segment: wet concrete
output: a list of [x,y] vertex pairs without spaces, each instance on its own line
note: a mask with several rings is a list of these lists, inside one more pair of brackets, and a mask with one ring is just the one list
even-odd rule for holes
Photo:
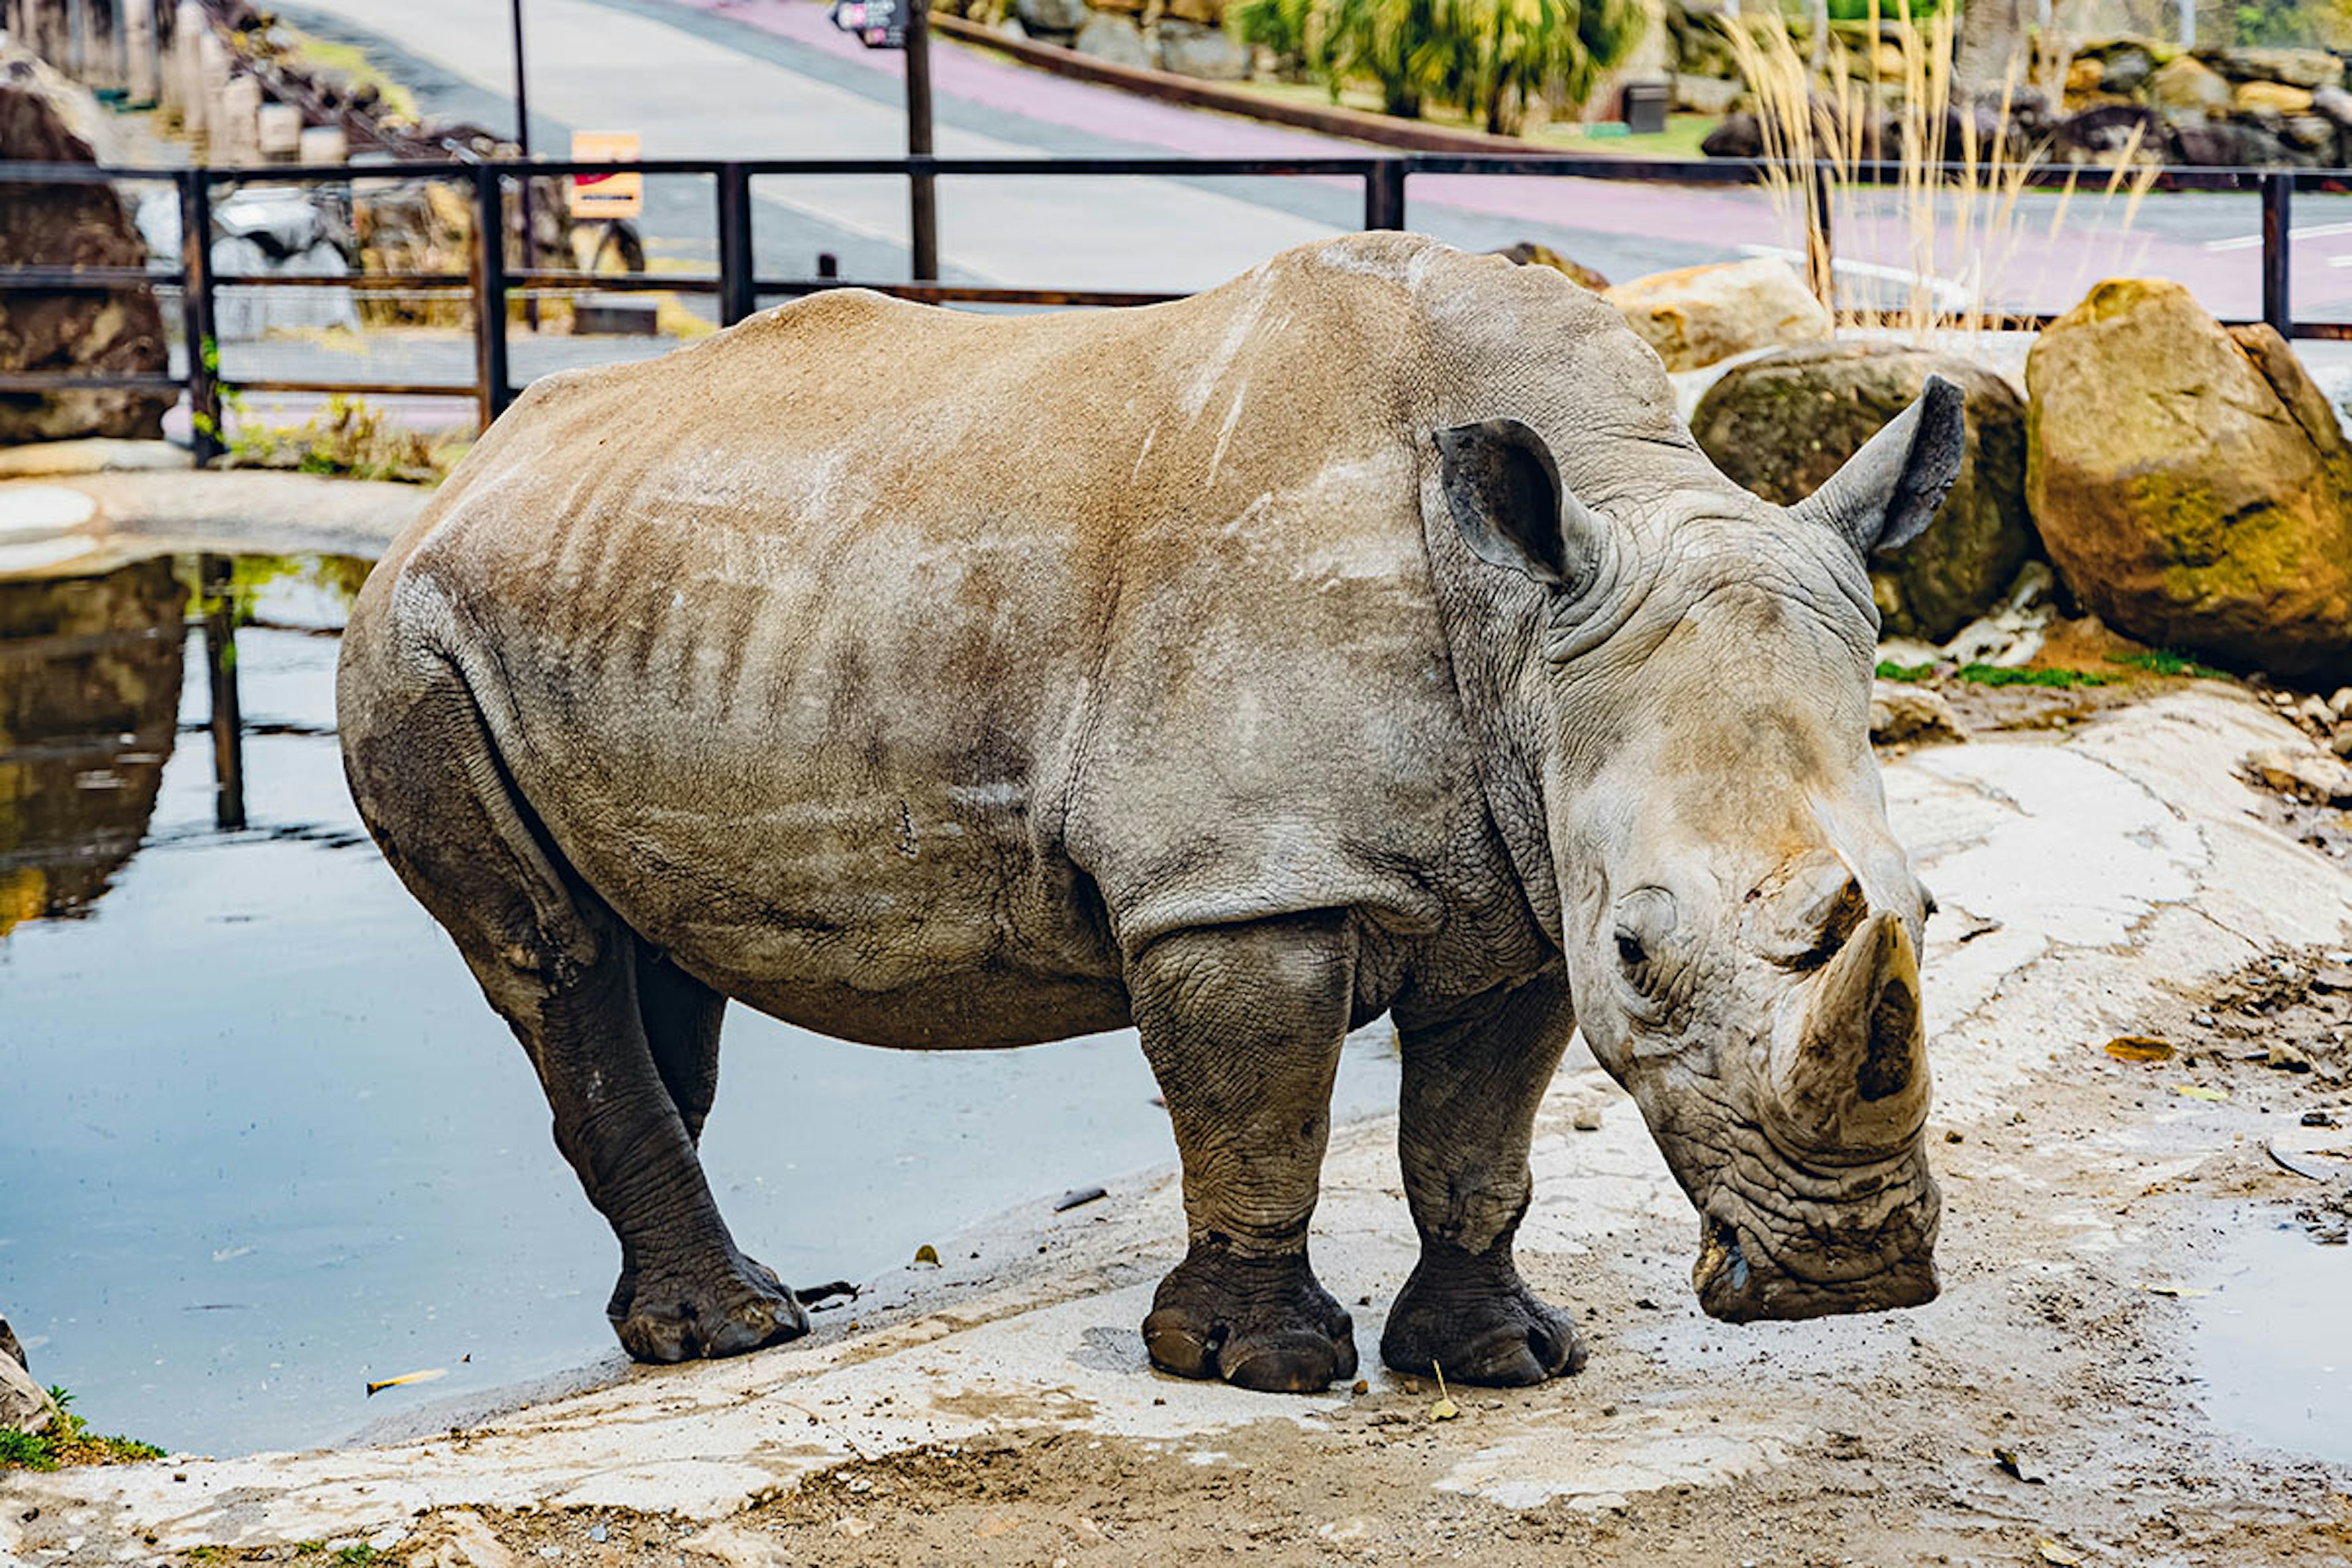
[[[2030,1561],[2042,1540],[2074,1556],[2240,1564],[2337,1561],[2349,1469],[2282,1427],[2245,1430],[2201,1355],[2224,1353],[2202,1302],[2156,1287],[2206,1279],[2223,1212],[2277,1215],[2306,1184],[2265,1159],[2261,1140],[2317,1091],[2281,1074],[2214,1101],[2179,1094],[2180,1071],[2116,1062],[2100,1044],[2263,952],[2352,937],[2352,877],[2251,817],[2235,759],[2291,737],[2258,705],[2220,687],[2183,690],[2099,715],[2071,736],[1994,736],[1891,765],[1891,809],[1947,911],[1930,928],[1927,974],[1946,1205],[1943,1299],[1909,1312],[1730,1329],[1696,1315],[1687,1288],[1696,1226],[1631,1106],[1586,1063],[1563,1072],[1536,1129],[1537,1197],[1521,1235],[1522,1268],[1538,1289],[1575,1305],[1594,1355],[1580,1377],[1518,1394],[1464,1397],[1458,1422],[1431,1424],[1428,1381],[1370,1370],[1382,1310],[1413,1262],[1388,1123],[1363,1124],[1335,1138],[1314,1245],[1319,1272],[1355,1313],[1369,1391],[1278,1400],[1153,1376],[1135,1328],[1182,1231],[1172,1177],[1055,1217],[1030,1208],[943,1248],[945,1267],[886,1272],[854,1310],[823,1313],[809,1342],[730,1363],[626,1373],[605,1387],[371,1448],[20,1479],[16,1491],[41,1518],[0,1525],[0,1546],[79,1563],[139,1531],[161,1551],[370,1538],[428,1562],[447,1509],[491,1509],[501,1537],[568,1555],[593,1521],[679,1548],[704,1521],[738,1514],[781,1554],[717,1561],[1045,1562],[1047,1552],[969,1538],[1022,1490],[961,1491],[959,1447],[992,1445],[1035,1495],[1070,1498],[1061,1542],[1113,1508],[1148,1540],[1213,1542],[1258,1486],[1193,1488],[1265,1466],[1293,1512],[1261,1526],[1320,1562],[1317,1517],[1392,1556],[1463,1549],[1496,1563],[1558,1561],[1555,1541],[1625,1542],[1640,1519],[1667,1521],[1689,1563],[1849,1556],[1858,1561]],[[2260,1375],[2232,1373],[2250,1401],[2275,1414],[2297,1362],[2275,1354]],[[2244,1308],[2281,1262],[2250,1253],[2246,1281],[2210,1299]],[[839,1492],[843,1465],[894,1479],[896,1501]],[[937,1520],[962,1520],[962,1551],[943,1555]],[[1994,1448],[2023,1453],[2032,1482],[2001,1470]]]

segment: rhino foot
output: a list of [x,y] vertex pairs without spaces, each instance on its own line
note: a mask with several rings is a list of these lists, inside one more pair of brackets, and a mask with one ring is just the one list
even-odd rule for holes
[[1221,1378],[1239,1387],[1265,1392],[1311,1393],[1354,1375],[1359,1364],[1351,1316],[1318,1283],[1303,1254],[1271,1259],[1244,1258],[1220,1248],[1198,1246],[1160,1285],[1142,1331],[1152,1364],[1166,1372],[1191,1378]]
[[765,1266],[740,1256],[730,1268],[707,1276],[640,1275],[633,1268],[625,1270],[607,1311],[623,1348],[636,1361],[661,1363],[740,1354],[800,1337],[810,1330],[808,1317],[791,1291]]
[[1519,1278],[1505,1246],[1484,1257],[1434,1243],[1425,1245],[1423,1255],[1391,1309],[1381,1337],[1381,1358],[1390,1368],[1407,1373],[1429,1373],[1434,1364],[1449,1381],[1488,1386],[1523,1386],[1581,1370],[1586,1354],[1569,1317],[1537,1296]]

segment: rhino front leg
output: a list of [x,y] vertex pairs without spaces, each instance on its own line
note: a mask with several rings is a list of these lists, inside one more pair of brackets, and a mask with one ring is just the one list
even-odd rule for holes
[[1519,1278],[1513,1258],[1513,1240],[1532,1193],[1528,1155],[1535,1113],[1574,1027],[1565,978],[1554,970],[1518,985],[1426,1010],[1403,1003],[1395,1010],[1403,1057],[1399,1147],[1409,1204],[1421,1237],[1422,1257],[1390,1312],[1381,1342],[1383,1361],[1400,1372],[1427,1373],[1435,1363],[1450,1380],[1490,1385],[1526,1385],[1581,1368],[1584,1354],[1568,1316],[1539,1299]]
[[1129,968],[1133,1014],[1169,1108],[1181,1156],[1190,1244],[1187,1257],[1160,1285],[1142,1331],[1152,1363],[1167,1372],[1265,1391],[1311,1392],[1354,1374],[1358,1362],[1351,1318],[1313,1277],[1306,1246],[1328,1139],[1329,1098],[1350,1008],[1354,946],[1344,917],[1334,913],[1188,931],[1157,940]]

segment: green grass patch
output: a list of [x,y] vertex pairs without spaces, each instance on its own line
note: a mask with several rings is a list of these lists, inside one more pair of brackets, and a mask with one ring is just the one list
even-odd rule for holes
[[338,1550],[334,1554],[336,1561],[345,1568],[366,1568],[377,1560],[380,1554],[375,1547],[367,1543],[359,1543]]
[[42,1433],[28,1433],[12,1428],[0,1428],[0,1470],[11,1468],[49,1472],[64,1467],[130,1463],[165,1458],[163,1449],[131,1438],[94,1433],[84,1420],[70,1410],[74,1395],[59,1386],[48,1390],[58,1407],[58,1415]]
[[2073,668],[2011,668],[1975,663],[1962,667],[1958,672],[1959,679],[1977,684],[1997,688],[2025,686],[2062,689],[2103,686],[2110,683],[2109,677]]
[[1878,679],[1900,682],[1918,682],[1933,674],[1936,666],[1932,663],[1906,666],[1882,659],[1875,665],[1875,674]]
[[2205,665],[2190,658],[2170,650],[2158,650],[2147,652],[2111,655],[2109,662],[2161,676],[2217,679],[2230,679],[2227,672]]

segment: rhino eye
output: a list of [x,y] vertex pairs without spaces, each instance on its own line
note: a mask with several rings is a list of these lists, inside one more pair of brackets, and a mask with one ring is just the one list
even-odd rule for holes
[[1621,963],[1629,971],[1636,970],[1647,963],[1648,953],[1639,936],[1631,931],[1620,928],[1615,934],[1615,944]]

